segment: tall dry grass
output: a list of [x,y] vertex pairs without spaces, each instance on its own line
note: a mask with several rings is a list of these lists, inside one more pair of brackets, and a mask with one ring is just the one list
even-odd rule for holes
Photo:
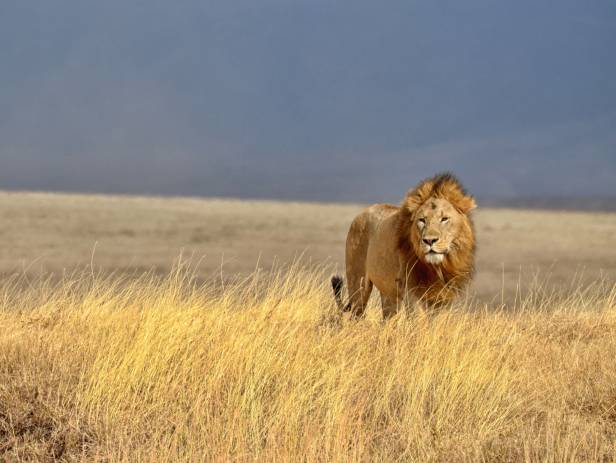
[[61,284],[6,282],[0,287],[0,460],[16,461],[483,461],[613,461],[616,457],[616,288],[604,284],[553,295],[539,289],[518,302],[516,309],[482,308],[467,301],[435,315],[403,315],[383,324],[374,310],[366,320],[337,322],[325,273],[296,269],[271,276],[255,274],[250,279],[227,286],[196,287],[186,272],[177,271],[164,281],[148,276],[136,280],[87,276],[65,279]]

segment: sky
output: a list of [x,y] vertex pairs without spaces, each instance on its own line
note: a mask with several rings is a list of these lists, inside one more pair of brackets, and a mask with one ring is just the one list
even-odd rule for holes
[[77,191],[113,193],[236,197],[328,201],[398,201],[406,190],[425,177],[444,170],[454,172],[478,198],[598,196],[616,197],[616,3],[612,0],[507,1],[495,0],[356,1],[314,0],[146,0],[3,0],[0,4],[0,189]]

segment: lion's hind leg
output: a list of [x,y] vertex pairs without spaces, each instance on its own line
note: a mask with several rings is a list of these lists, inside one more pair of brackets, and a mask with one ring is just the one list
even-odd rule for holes
[[373,284],[367,277],[355,278],[349,277],[349,304],[345,309],[351,312],[353,317],[361,317],[364,313],[373,288]]
[[343,278],[338,275],[334,275],[331,279],[331,282],[336,302],[338,309],[344,312],[348,312],[351,311],[353,315],[359,317],[363,314],[372,290],[373,284],[368,280],[361,277],[359,284],[351,278],[349,286],[349,300],[346,305],[343,303],[342,294],[344,283]]

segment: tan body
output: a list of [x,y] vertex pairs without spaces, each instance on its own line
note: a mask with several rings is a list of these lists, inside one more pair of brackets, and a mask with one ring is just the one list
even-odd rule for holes
[[397,245],[398,207],[382,204],[369,207],[360,213],[351,224],[346,244],[346,270],[350,302],[355,315],[362,315],[374,285],[380,291],[384,317],[389,317],[395,313],[404,296],[404,289],[399,278],[403,272],[402,268],[403,256]]
[[474,198],[467,196],[457,179],[449,174],[443,174],[426,180],[408,192],[400,207],[384,204],[373,205],[364,210],[353,220],[348,233],[346,245],[346,273],[348,285],[349,301],[346,306],[342,302],[341,293],[344,281],[337,275],[331,279],[337,303],[345,311],[350,311],[356,316],[362,316],[374,285],[380,291],[384,318],[389,318],[397,312],[405,298],[414,297],[433,307],[441,306],[448,303],[466,286],[473,272],[474,254],[474,233],[469,213],[475,206]]

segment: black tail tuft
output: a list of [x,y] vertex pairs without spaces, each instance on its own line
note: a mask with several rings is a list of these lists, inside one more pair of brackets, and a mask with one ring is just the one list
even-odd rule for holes
[[338,275],[334,275],[331,279],[331,282],[336,302],[340,310],[344,310],[344,305],[342,299],[342,290],[344,285],[344,281],[342,277]]
[[331,283],[333,288],[334,294],[337,297],[339,297],[343,288],[344,284],[344,281],[342,277],[338,275],[334,275],[331,279]]

